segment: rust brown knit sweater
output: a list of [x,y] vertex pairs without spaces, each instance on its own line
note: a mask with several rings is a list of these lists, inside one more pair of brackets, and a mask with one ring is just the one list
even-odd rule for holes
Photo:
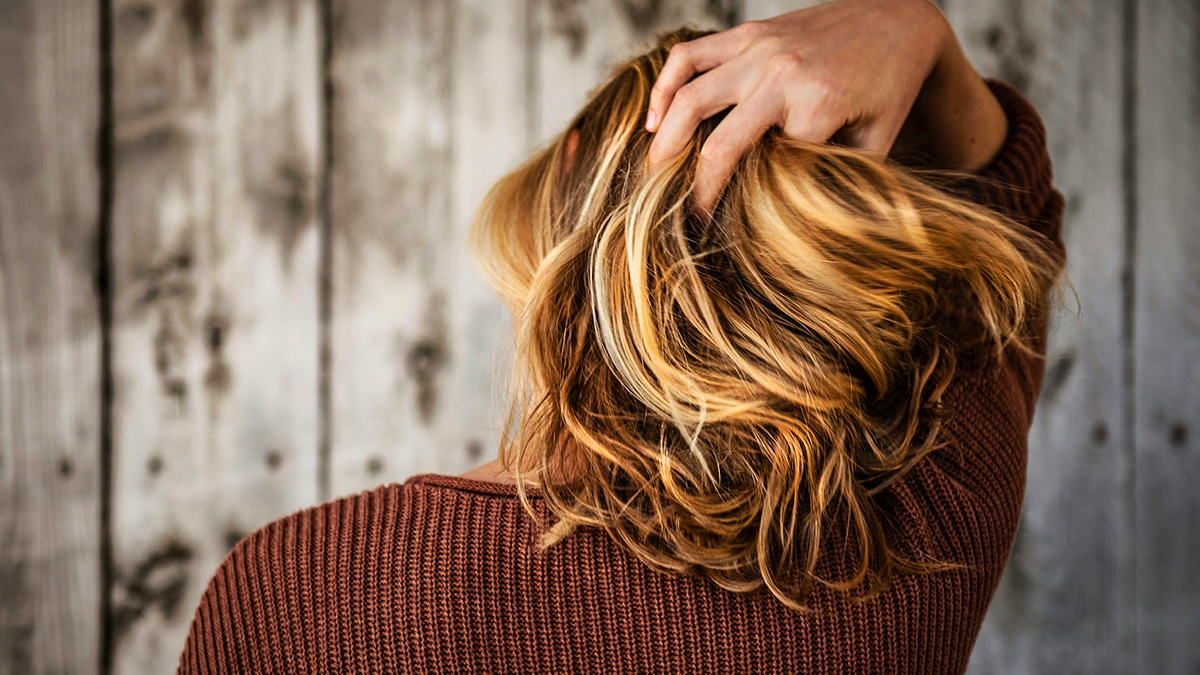
[[[966,564],[967,570],[921,576],[900,576],[889,590],[869,602],[853,604],[819,587],[810,598],[814,614],[793,613],[768,594],[739,596],[704,581],[660,575],[624,553],[601,531],[580,530],[545,553],[535,551],[536,532],[510,486],[430,474],[312,508],[267,525],[241,542],[217,570],[196,612],[179,668],[181,674],[284,673],[962,673],[1013,542],[1025,483],[1026,441],[1044,369],[1038,360],[1017,358],[976,371],[960,371],[944,402],[954,411],[946,431],[956,444],[928,456],[887,493],[883,503],[900,532],[916,546]],[[1009,117],[1009,136],[998,157],[962,190],[978,202],[992,205],[1048,235],[1061,256],[1062,197],[1053,187],[1043,125],[1031,105],[1006,83],[988,82]],[[544,518],[549,515],[539,498],[535,504]],[[1045,325],[1037,329],[1043,351]]]

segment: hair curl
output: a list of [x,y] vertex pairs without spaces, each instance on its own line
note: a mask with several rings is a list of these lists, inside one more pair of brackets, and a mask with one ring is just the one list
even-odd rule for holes
[[[643,129],[650,91],[672,45],[705,34],[682,28],[661,38],[656,48],[616,68],[570,125],[580,135],[573,159],[568,158],[566,131],[491,189],[477,216],[471,240],[477,259],[513,312],[517,382],[500,452],[501,462],[517,481],[521,503],[537,519],[524,485],[537,485],[557,523],[543,532],[542,547],[549,547],[580,526],[603,527],[617,544],[656,570],[707,578],[733,592],[766,588],[788,607],[803,609],[814,582],[863,599],[887,587],[894,572],[928,573],[954,564],[900,554],[874,498],[940,442],[941,401],[961,356],[974,346],[1025,348],[1022,331],[1045,311],[1054,267],[1040,234],[938,189],[915,173],[849,148],[794,141],[771,131],[744,156],[710,222],[695,215],[687,205],[702,142],[719,120],[707,120],[682,154],[651,171],[646,162],[652,136]],[[853,574],[824,579],[817,568],[823,551],[852,541]],[[977,308],[966,323],[955,302]]]

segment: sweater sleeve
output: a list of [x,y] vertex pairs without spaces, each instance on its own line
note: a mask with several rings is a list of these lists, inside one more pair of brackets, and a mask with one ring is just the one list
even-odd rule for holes
[[[1052,274],[1056,280],[1065,268],[1066,254],[1062,233],[1064,197],[1053,185],[1052,164],[1047,143],[1046,131],[1040,116],[1031,103],[1011,85],[997,80],[985,80],[1009,119],[1006,141],[991,162],[976,174],[951,187],[950,191],[996,211],[1040,235],[1055,265]],[[1027,339],[1037,356],[1013,354],[1008,365],[1025,405],[1026,427],[1031,422],[1043,379],[1051,306],[1047,297],[1047,313],[1028,325]],[[1053,289],[1047,288],[1043,291],[1049,295]]]
[[[1051,276],[1056,280],[1065,268],[1066,254],[1062,233],[1064,202],[1062,194],[1053,186],[1052,166],[1044,124],[1031,103],[1011,85],[997,80],[985,80],[1008,118],[1008,131],[1005,141],[993,159],[977,173],[937,179],[934,183],[946,192],[992,210],[1035,233],[1052,260]],[[1047,312],[1027,324],[1026,338],[1036,355],[1014,356],[1008,363],[1020,379],[1020,394],[1025,401],[1026,417],[1031,419],[1041,387],[1052,298],[1046,297]],[[974,336],[983,326],[973,299],[953,288],[947,295],[946,316],[964,336]],[[1048,286],[1042,291],[1049,296],[1055,291]]]
[[1063,196],[1055,189],[1045,127],[1035,108],[1018,90],[1003,81],[988,79],[986,83],[1006,114],[1008,125],[1006,140],[991,162],[976,173],[943,187],[948,191],[995,210],[1032,229],[1045,237],[1048,245],[1060,264],[1066,262],[1061,230],[1062,222]]

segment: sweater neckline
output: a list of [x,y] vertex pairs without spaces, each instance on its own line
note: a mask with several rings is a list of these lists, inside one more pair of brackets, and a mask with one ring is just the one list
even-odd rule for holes
[[[404,484],[416,484],[467,492],[502,496],[518,498],[517,485],[466,478],[459,476],[431,473],[412,475]],[[541,498],[541,490],[536,487],[526,487],[526,493],[530,498]]]

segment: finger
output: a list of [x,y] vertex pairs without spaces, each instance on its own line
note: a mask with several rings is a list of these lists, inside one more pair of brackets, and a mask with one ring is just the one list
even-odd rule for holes
[[816,143],[823,143],[827,141],[845,125],[846,118],[835,113],[842,108],[838,101],[818,85],[809,85],[802,90],[798,87],[793,100],[803,102],[788,107],[785,122],[781,125],[785,136],[791,139]]
[[741,79],[726,65],[708,72],[679,89],[653,139],[649,152],[649,159],[651,166],[670,158],[682,150],[694,134],[701,121],[716,114],[737,103],[742,97]]
[[885,120],[876,120],[857,129],[842,131],[849,147],[857,148],[873,154],[882,159],[888,155],[900,131],[900,126]]
[[671,48],[668,58],[657,78],[651,92],[646,124],[646,130],[653,132],[658,130],[677,92],[696,74],[708,71],[724,63],[742,51],[760,24],[748,22],[737,27],[690,41],[677,44]]
[[756,96],[734,107],[709,136],[701,150],[697,171],[697,177],[693,194],[697,208],[707,216],[711,216],[715,206],[741,158],[751,146],[760,140],[767,130],[777,123],[781,110],[781,100],[774,97]]

